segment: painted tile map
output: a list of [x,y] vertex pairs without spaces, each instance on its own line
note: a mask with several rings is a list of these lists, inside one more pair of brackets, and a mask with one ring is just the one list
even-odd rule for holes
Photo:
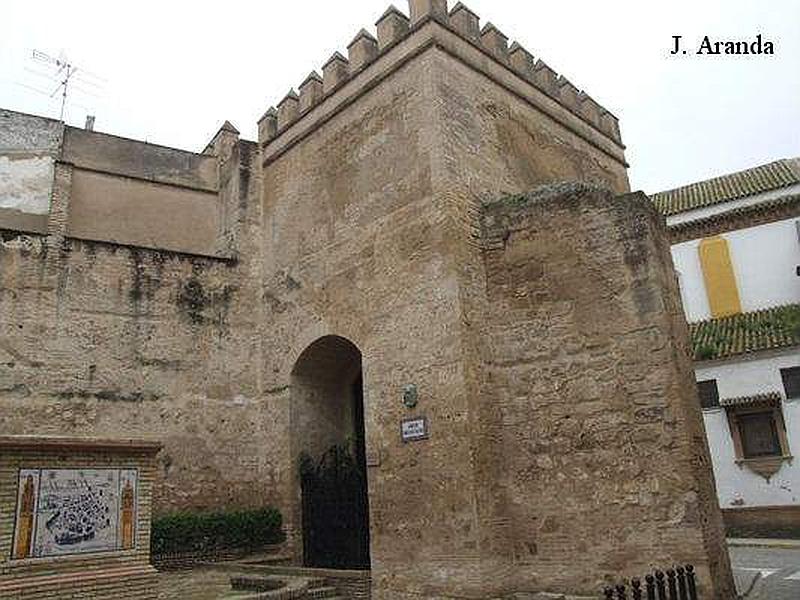
[[20,469],[13,558],[43,557],[129,549],[134,547],[135,542],[137,483],[137,469]]

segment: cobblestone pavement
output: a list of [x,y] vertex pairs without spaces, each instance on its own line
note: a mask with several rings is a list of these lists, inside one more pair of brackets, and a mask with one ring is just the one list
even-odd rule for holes
[[800,549],[748,547],[730,547],[729,552],[739,592],[744,593],[755,582],[749,594],[745,596],[746,600],[800,600]]

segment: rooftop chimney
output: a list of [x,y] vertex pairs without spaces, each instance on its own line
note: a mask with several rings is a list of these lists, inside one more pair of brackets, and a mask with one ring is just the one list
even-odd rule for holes
[[85,125],[85,130],[90,131],[94,131],[95,117],[94,115],[88,115],[86,116]]

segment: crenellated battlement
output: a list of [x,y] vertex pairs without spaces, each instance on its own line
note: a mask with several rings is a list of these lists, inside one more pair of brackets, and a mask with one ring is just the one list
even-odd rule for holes
[[446,0],[409,0],[409,17],[392,4],[376,22],[376,36],[362,28],[347,46],[347,57],[337,51],[322,65],[322,77],[315,70],[299,85],[300,96],[292,89],[278,105],[267,110],[258,122],[259,143],[265,145],[278,136],[394,47],[411,36],[430,20],[435,21],[513,72],[570,113],[622,147],[618,119],[586,93],[532,54],[520,42],[514,41],[509,45],[509,38],[493,23],[487,22],[481,27],[481,18],[460,1],[448,12]]

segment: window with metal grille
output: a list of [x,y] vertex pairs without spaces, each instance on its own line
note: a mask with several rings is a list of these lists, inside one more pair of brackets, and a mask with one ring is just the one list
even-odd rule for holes
[[773,411],[738,415],[737,418],[742,445],[742,453],[744,458],[756,458],[768,456],[782,456],[782,450]]
[[716,379],[710,379],[697,382],[697,388],[701,406],[703,408],[710,408],[719,407],[719,394]]
[[800,399],[800,367],[792,367],[790,368],[786,368],[780,369],[781,375],[786,396],[787,399]]

